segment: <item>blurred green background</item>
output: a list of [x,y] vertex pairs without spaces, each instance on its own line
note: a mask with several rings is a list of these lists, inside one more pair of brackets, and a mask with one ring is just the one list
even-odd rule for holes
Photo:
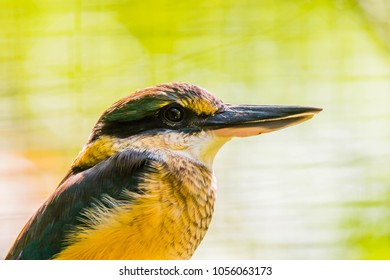
[[70,164],[84,143],[101,112],[118,99],[137,89],[163,82],[182,81],[199,85],[209,90],[228,103],[277,104],[296,104],[323,107],[324,111],[309,122],[279,132],[246,139],[233,140],[221,150],[215,164],[219,187],[218,199],[212,223],[204,241],[194,255],[194,259],[390,259],[390,2],[385,0],[240,0],[155,1],[97,0],[92,1],[0,0],[0,257],[4,257],[25,222],[47,198],[68,170]]

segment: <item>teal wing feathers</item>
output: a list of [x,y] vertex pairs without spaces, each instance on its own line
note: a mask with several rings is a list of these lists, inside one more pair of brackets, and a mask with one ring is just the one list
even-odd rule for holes
[[63,181],[53,194],[28,222],[20,234],[5,259],[51,259],[67,246],[65,240],[68,233],[77,226],[83,225],[83,220],[81,216],[84,210],[103,198],[106,194],[115,199],[123,199],[122,195],[125,188],[132,192],[140,193],[142,191],[138,187],[140,179],[152,161],[160,160],[151,154],[138,152],[133,150],[126,150],[115,155],[86,170],[77,173],[71,172]]

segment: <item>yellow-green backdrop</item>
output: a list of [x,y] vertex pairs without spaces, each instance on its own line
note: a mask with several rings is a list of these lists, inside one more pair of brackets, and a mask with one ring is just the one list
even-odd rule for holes
[[214,165],[219,185],[215,215],[207,235],[193,258],[200,259],[390,259],[390,20],[390,2],[378,0],[240,0],[153,1],[99,0],[18,0],[0,0],[0,257],[4,257],[25,222],[45,200],[65,174],[72,160],[80,149],[100,113],[115,101],[136,89],[164,82],[179,81],[197,84],[211,91],[227,103],[282,104],[296,104],[323,107],[324,111],[311,121],[290,129],[249,139],[234,140],[222,149]]

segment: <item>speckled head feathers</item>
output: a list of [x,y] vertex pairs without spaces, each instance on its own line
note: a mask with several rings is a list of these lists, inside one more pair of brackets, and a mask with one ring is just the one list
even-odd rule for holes
[[[118,137],[127,137],[141,132],[159,129],[175,129],[196,127],[196,122],[195,118],[206,118],[213,115],[224,108],[224,103],[206,90],[200,87],[191,84],[174,82],[176,83],[167,83],[138,90],[131,94],[117,101],[104,112],[97,123],[91,136],[90,141],[96,140],[100,135],[114,135]],[[179,125],[167,125],[161,117],[161,113],[164,109],[176,105],[180,107],[185,111],[186,119]]]
[[156,110],[172,103],[176,103],[185,108],[193,110],[197,114],[213,114],[222,106],[222,102],[212,94],[206,90],[198,86],[185,83],[176,83],[167,83],[138,90],[131,94],[119,100],[115,103],[103,114],[103,118],[109,120],[117,120],[128,117],[130,118],[138,116],[141,117],[151,111]]

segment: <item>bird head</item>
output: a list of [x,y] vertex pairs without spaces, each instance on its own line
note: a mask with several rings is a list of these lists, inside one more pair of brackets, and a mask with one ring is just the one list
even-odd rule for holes
[[130,95],[119,100],[106,110],[101,116],[94,128],[86,145],[73,164],[73,168],[77,168],[82,170],[94,165],[115,153],[129,148],[156,153],[162,156],[166,153],[178,153],[192,160],[200,161],[210,168],[215,155],[222,145],[234,137],[246,137],[270,132],[296,124],[312,118],[314,114],[318,113],[321,109],[311,107],[291,106],[230,105],[224,103],[206,90],[194,85],[182,83],[169,83],[139,90]]

